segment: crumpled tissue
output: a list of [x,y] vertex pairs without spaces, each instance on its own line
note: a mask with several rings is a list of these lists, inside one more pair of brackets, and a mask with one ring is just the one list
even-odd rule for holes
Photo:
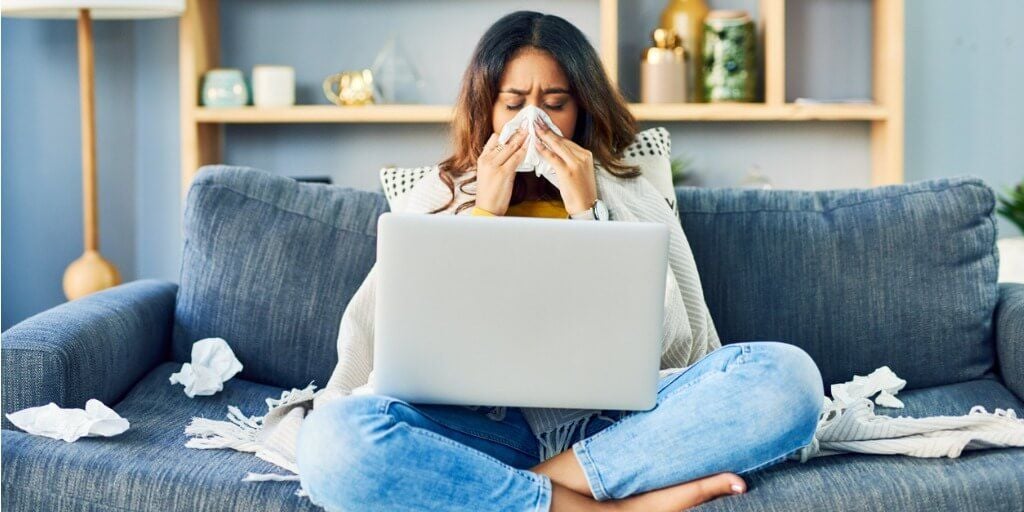
[[830,388],[833,400],[841,404],[850,404],[861,398],[869,398],[878,393],[874,401],[879,406],[891,408],[904,408],[904,403],[894,396],[908,383],[899,377],[887,366],[882,366],[866,376],[855,375],[851,381],[839,384],[833,384]]
[[516,128],[526,128],[528,135],[525,143],[527,147],[527,152],[522,163],[516,168],[516,172],[535,172],[536,176],[543,176],[558,188],[558,181],[555,168],[541,154],[535,145],[535,141],[539,140],[535,120],[540,119],[555,133],[562,137],[562,132],[543,109],[533,105],[526,105],[518,112],[516,116],[505,124],[500,132],[498,142],[504,144],[511,138]]
[[17,427],[31,434],[72,442],[82,437],[111,437],[122,433],[129,428],[129,422],[97,399],[91,399],[86,402],[85,408],[61,408],[52,402],[43,406],[33,407],[6,414],[7,418]]
[[171,375],[169,381],[173,384],[183,384],[185,394],[191,398],[198,396],[209,396],[221,391],[224,383],[244,368],[241,362],[237,359],[225,340],[221,338],[207,338],[194,342],[191,353],[191,363],[184,363],[180,371]]

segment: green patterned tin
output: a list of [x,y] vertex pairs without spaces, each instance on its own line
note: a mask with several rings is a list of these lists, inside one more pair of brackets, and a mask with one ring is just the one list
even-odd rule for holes
[[745,11],[729,10],[716,10],[709,13],[704,23],[705,35],[703,48],[704,84],[705,100],[711,102],[755,102],[756,72],[756,30],[750,17]]

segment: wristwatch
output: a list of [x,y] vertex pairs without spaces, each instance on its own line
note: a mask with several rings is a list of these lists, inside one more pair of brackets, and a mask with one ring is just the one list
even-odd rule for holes
[[609,220],[609,212],[604,202],[596,198],[591,207],[581,212],[574,214],[570,214],[569,218],[576,220],[596,220],[605,221]]

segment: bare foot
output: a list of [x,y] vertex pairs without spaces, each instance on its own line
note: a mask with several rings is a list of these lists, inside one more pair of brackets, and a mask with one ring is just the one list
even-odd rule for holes
[[[621,500],[595,501],[585,476],[572,450],[568,450],[532,468],[532,472],[548,475],[556,489],[553,509],[570,511],[575,510],[595,510],[658,511],[662,510],[674,512],[695,506],[718,496],[746,491],[746,485],[743,479],[734,473],[725,472],[632,496]],[[733,485],[739,485],[739,491],[732,490]],[[573,493],[586,500],[580,502]]]
[[[581,494],[552,481],[552,495],[551,512],[575,512],[579,511],[594,512],[677,512],[688,509],[722,495],[737,494],[746,491],[746,485],[742,478],[732,473],[721,473],[629,497],[619,500],[596,501],[592,496]],[[739,491],[734,490],[732,486],[738,486]]]
[[738,494],[746,491],[746,485],[744,479],[733,473],[720,473],[668,487],[639,494],[614,502],[617,510],[627,511],[676,512],[690,508],[723,495]]

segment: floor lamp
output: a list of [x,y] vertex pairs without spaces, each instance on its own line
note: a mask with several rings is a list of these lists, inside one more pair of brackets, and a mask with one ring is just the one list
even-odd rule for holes
[[66,268],[63,277],[63,290],[66,297],[70,300],[119,284],[121,277],[116,267],[99,253],[97,198],[94,75],[94,50],[91,19],[136,19],[180,16],[184,9],[184,0],[3,0],[1,8],[3,16],[38,18],[77,19],[81,115],[84,246],[84,253]]

